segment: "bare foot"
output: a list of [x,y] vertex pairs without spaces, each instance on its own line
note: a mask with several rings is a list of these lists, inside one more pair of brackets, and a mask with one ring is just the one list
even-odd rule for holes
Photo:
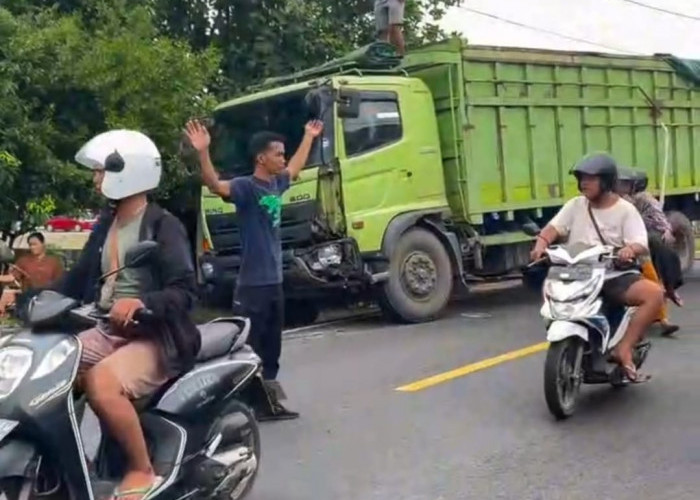
[[124,477],[113,497],[113,500],[142,500],[160,479],[152,472],[147,473],[140,471],[129,471]]
[[637,369],[633,361],[632,350],[625,350],[615,349],[611,355],[612,359],[616,361],[620,366],[629,382],[634,383],[642,383],[647,381],[652,377],[649,375],[640,373]]
[[611,354],[611,358],[620,365],[628,376],[628,378],[631,374],[633,378],[637,374],[634,366],[633,357],[631,349],[621,349],[620,346],[616,347]]

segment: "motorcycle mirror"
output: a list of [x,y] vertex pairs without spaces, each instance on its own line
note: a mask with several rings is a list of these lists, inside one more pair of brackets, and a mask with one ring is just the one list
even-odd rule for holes
[[110,276],[114,275],[127,268],[135,268],[147,265],[159,246],[157,242],[150,240],[145,240],[140,242],[128,250],[125,255],[125,264],[114,270],[104,274],[99,278],[97,286],[99,289],[99,283]]
[[527,224],[523,224],[521,228],[523,232],[527,235],[532,237],[536,237],[540,232],[540,228],[535,224],[525,223]]
[[159,246],[157,242],[150,240],[144,240],[135,245],[126,252],[124,266],[128,268],[132,268],[141,267],[147,264],[151,258],[152,258]]

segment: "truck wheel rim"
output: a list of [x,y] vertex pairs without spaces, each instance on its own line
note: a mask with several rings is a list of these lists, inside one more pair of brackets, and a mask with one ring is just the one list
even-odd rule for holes
[[402,283],[406,291],[411,295],[417,298],[427,298],[435,289],[437,285],[437,269],[433,261],[427,253],[419,251],[413,251],[404,260],[401,271]]

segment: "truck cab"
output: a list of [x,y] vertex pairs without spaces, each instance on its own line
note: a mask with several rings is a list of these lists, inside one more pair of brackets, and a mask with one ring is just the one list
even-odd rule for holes
[[[223,179],[252,174],[253,166],[247,155],[247,142],[254,132],[268,130],[283,134],[287,138],[286,149],[290,157],[303,137],[304,125],[312,117],[324,121],[324,133],[315,143],[305,168],[283,197],[281,229],[285,292],[299,310],[301,302],[340,301],[359,295],[386,280],[389,265],[383,251],[387,227],[397,216],[411,212],[442,212],[447,210],[438,130],[431,93],[421,80],[394,73],[381,74],[345,74],[283,85],[267,89],[221,104],[214,112],[212,128],[212,159]],[[209,297],[223,304],[229,304],[240,264],[240,237],[234,205],[212,194],[204,186],[201,201],[198,260],[200,281],[207,287]]]

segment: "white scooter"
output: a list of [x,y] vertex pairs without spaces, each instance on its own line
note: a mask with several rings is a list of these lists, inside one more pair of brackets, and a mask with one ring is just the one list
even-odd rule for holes
[[[614,247],[599,245],[573,255],[560,245],[547,249],[546,254],[551,266],[543,286],[543,304],[541,314],[547,325],[547,339],[550,343],[545,363],[544,386],[546,401],[550,412],[558,419],[569,418],[574,412],[581,384],[610,384],[617,388],[629,384],[622,368],[609,360],[610,353],[623,337],[636,308],[614,306],[602,300],[601,293],[606,275],[612,268],[615,258]],[[635,366],[640,367],[645,360],[651,345],[649,341],[642,341],[634,349],[633,357]]]

